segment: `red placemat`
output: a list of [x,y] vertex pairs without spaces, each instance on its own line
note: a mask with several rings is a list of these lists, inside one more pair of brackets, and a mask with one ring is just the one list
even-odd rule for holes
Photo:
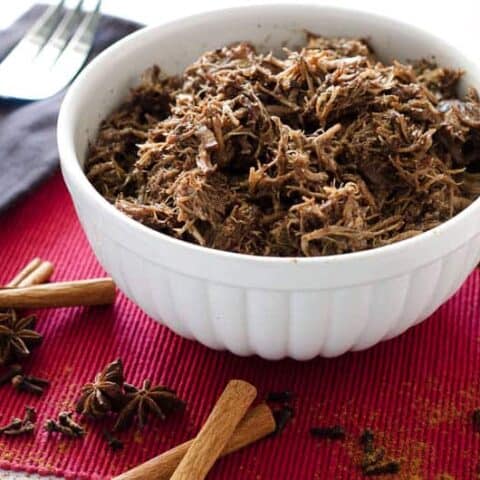
[[[26,366],[32,373],[52,379],[52,385],[41,399],[14,392],[8,385],[0,388],[0,423],[7,423],[11,416],[22,416],[25,404],[35,405],[39,414],[38,425],[73,404],[80,387],[108,362],[120,355],[124,361],[128,382],[138,384],[147,375],[176,389],[188,404],[186,412],[164,422],[154,421],[142,432],[133,431],[122,434],[126,449],[116,453],[110,451],[102,438],[100,426],[89,424],[85,440],[68,440],[50,436],[39,427],[32,438],[0,438],[0,468],[63,475],[72,478],[109,478],[193,436],[200,426],[228,380],[234,377],[246,379],[258,386],[261,397],[271,390],[291,389],[298,394],[295,419],[280,437],[263,441],[219,461],[210,474],[210,479],[362,479],[357,466],[359,456],[358,435],[365,427],[371,427],[392,457],[402,457],[402,471],[395,478],[435,479],[448,474],[455,478],[473,478],[480,458],[480,434],[473,432],[470,420],[471,410],[480,404],[479,274],[476,270],[453,298],[424,323],[400,337],[363,352],[348,354],[336,359],[318,359],[304,363],[292,361],[270,362],[255,358],[238,358],[228,353],[212,351],[194,342],[182,339],[150,319],[121,294],[112,308],[80,308],[39,311],[38,328],[45,337],[42,346],[34,351]],[[54,262],[57,267],[54,278],[60,281],[104,275],[87,243],[60,175],[56,174],[35,193],[1,217],[0,252],[1,260],[0,283],[8,280],[27,261],[37,255]],[[342,424],[349,434],[345,442],[318,441],[308,435],[309,426]]]

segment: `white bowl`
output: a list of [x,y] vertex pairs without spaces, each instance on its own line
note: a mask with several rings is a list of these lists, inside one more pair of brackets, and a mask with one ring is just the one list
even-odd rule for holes
[[85,232],[99,261],[125,294],[149,315],[182,336],[196,340],[214,349],[227,349],[239,355],[257,354],[270,360],[288,356],[297,359],[307,359],[320,355],[331,357],[352,350],[361,350],[398,335],[426,318],[456,291],[480,259],[480,204],[478,200],[451,220],[421,235],[392,245],[363,252],[316,258],[267,258],[242,255],[209,249],[174,239],[143,226],[118,211],[98,194],[84,175],[82,168],[89,140],[94,139],[100,121],[122,101],[143,70],[157,62],[167,74],[179,73],[201,53],[240,40],[251,41],[261,48],[279,50],[279,45],[298,45],[303,41],[304,29],[320,34],[368,37],[376,52],[384,59],[408,59],[435,56],[441,64],[466,68],[465,84],[480,85],[480,74],[477,65],[443,40],[394,20],[356,11],[310,5],[283,5],[235,8],[211,12],[144,29],[129,36],[108,49],[86,67],[70,88],[61,108],[58,124],[58,143],[63,174]]

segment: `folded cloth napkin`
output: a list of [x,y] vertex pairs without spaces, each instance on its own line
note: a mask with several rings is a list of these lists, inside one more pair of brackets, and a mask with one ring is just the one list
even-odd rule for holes
[[[0,211],[5,209],[17,199],[30,191],[53,172],[59,163],[56,142],[56,123],[58,111],[65,92],[61,92],[53,97],[41,101],[22,103],[0,99]],[[102,16],[89,59],[93,58],[98,53],[121,38],[139,28],[139,24],[114,17]],[[35,5],[8,29],[0,32],[0,59],[3,59],[45,9],[45,5]]]

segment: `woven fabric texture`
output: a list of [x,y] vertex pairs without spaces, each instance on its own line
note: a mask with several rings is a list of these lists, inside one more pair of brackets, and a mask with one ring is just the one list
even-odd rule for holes
[[[303,363],[290,360],[270,362],[257,358],[240,358],[228,353],[212,351],[194,342],[182,339],[149,318],[120,293],[113,307],[61,309],[38,311],[38,328],[44,336],[44,342],[24,365],[33,374],[51,379],[52,385],[41,398],[16,392],[7,385],[0,388],[0,425],[8,422],[12,416],[22,416],[24,405],[34,405],[40,414],[35,435],[25,438],[0,438],[0,468],[61,475],[71,478],[109,478],[193,436],[199,429],[228,380],[232,378],[242,378],[256,384],[261,399],[271,390],[291,390],[297,394],[294,419],[281,436],[267,439],[217,462],[209,479],[360,479],[358,435],[367,427],[373,428],[389,456],[402,459],[401,472],[396,478],[436,479],[448,474],[455,478],[474,478],[480,457],[480,434],[474,432],[470,418],[471,412],[480,402],[479,273],[475,271],[456,295],[427,321],[398,338],[379,345],[365,352],[351,353],[336,359],[318,359]],[[81,279],[105,275],[87,244],[59,172],[58,173],[14,208],[1,216],[0,254],[1,260],[0,282],[6,282],[24,264],[36,255],[56,263],[55,280]],[[175,388],[188,405],[186,411],[165,421],[153,421],[142,431],[129,430],[120,436],[126,443],[123,451],[111,453],[102,437],[102,428],[111,423],[86,423],[88,433],[83,440],[62,439],[44,432],[41,425],[62,410],[72,408],[80,387],[107,363],[117,357],[124,359],[127,381],[138,385],[146,376]],[[318,440],[309,435],[310,426],[341,424],[348,431],[345,442]]]

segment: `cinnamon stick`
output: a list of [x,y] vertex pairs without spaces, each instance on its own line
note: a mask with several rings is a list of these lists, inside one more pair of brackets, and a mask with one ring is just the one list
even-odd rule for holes
[[29,262],[22,270],[18,272],[15,277],[5,286],[11,288],[16,287],[29,275],[36,269],[40,266],[42,262],[40,258],[36,257]]
[[[250,410],[240,422],[234,432],[221,454],[223,456],[238,450],[272,433],[275,429],[275,421],[271,409],[265,404],[260,404]],[[171,476],[191,445],[194,439],[192,439],[173,448],[152,459],[125,472],[114,478],[113,480],[169,480]]]
[[115,298],[115,285],[111,278],[95,279],[54,283],[17,288],[8,288],[0,289],[0,308],[34,308],[63,307],[81,305],[101,305],[113,303]]
[[218,400],[201,430],[191,444],[182,460],[173,474],[170,480],[203,480],[227,444],[237,426],[256,397],[256,388],[247,382],[240,380],[231,380]]
[[41,261],[37,268],[35,269],[23,279],[18,283],[17,287],[26,287],[46,283],[50,278],[54,271],[54,267],[52,263],[47,261]]

